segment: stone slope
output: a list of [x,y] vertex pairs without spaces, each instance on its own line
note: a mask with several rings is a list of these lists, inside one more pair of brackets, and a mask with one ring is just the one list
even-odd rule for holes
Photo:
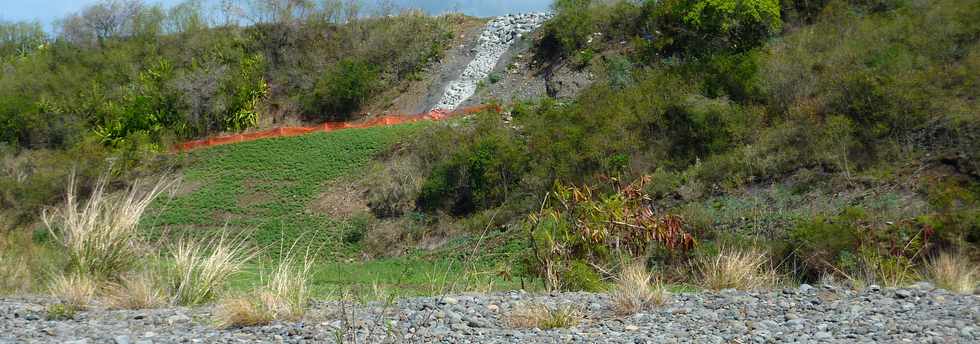
[[445,88],[441,100],[435,105],[433,109],[455,109],[475,93],[480,82],[485,80],[498,64],[499,60],[510,48],[517,41],[524,35],[535,30],[552,16],[546,13],[527,13],[525,14],[514,14],[495,18],[489,22],[480,36],[474,49],[475,53],[473,59],[465,68],[459,77]]

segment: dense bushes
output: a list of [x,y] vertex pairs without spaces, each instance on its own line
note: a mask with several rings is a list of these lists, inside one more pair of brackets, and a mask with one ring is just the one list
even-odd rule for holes
[[[829,273],[858,282],[896,284],[914,277],[928,257],[939,251],[963,247],[974,253],[978,236],[977,186],[978,118],[976,73],[968,73],[980,60],[980,6],[965,0],[947,0],[935,3],[829,1],[813,8],[797,6],[788,30],[776,40],[782,21],[776,1],[699,1],[621,2],[563,1],[556,3],[557,18],[547,25],[539,49],[552,49],[554,62],[575,63],[581,51],[616,50],[592,68],[600,80],[567,103],[548,100],[517,104],[511,110],[513,121],[507,125],[495,115],[484,115],[480,121],[430,131],[405,151],[424,162],[419,168],[428,176],[416,199],[419,210],[465,216],[503,208],[531,213],[561,208],[551,205],[555,182],[595,186],[596,199],[614,196],[616,189],[606,182],[650,175],[653,182],[646,186],[656,214],[684,213],[704,239],[741,238],[747,225],[764,226],[765,240],[773,240],[772,258],[797,263],[798,277],[810,280]],[[608,266],[610,259],[602,245],[587,246],[575,228],[584,221],[544,215],[530,229],[539,252],[563,254],[533,261],[532,268],[556,287],[589,288],[594,266]],[[764,187],[785,188],[785,194],[768,196],[775,205],[733,211],[722,224],[718,214],[726,203],[753,200]],[[897,212],[875,205],[875,197],[850,196],[899,188],[910,211]],[[611,13],[628,15],[641,25],[608,30]],[[629,39],[625,49],[602,38],[624,34]],[[486,165],[501,169],[486,177]],[[661,255],[650,255],[653,260],[668,259]]]
[[637,2],[623,1],[561,0],[552,5],[557,16],[545,26],[545,38],[540,48],[548,55],[558,55],[571,56],[582,49],[590,49],[602,41],[616,42],[633,41],[648,60],[660,55],[674,55],[682,57],[696,57],[722,52],[746,52],[761,45],[780,30],[782,25],[780,3],[775,0],[722,0],[716,1],[694,0],[643,1]]
[[737,52],[748,51],[764,43],[773,34],[778,32],[782,24],[779,1],[775,0],[670,0],[654,2],[650,11],[651,17],[646,18],[650,24],[657,29],[652,39],[654,46],[667,53],[679,52],[694,56],[726,51]]
[[643,191],[650,178],[643,178],[627,185],[612,185],[613,192],[607,195],[588,187],[563,186],[558,182],[538,213],[531,215],[525,225],[533,252],[527,254],[549,289],[579,290],[596,291],[602,289],[601,277],[594,267],[604,271],[609,271],[622,262],[638,257],[646,258],[652,256],[654,251],[661,250],[673,257],[692,249],[695,244],[694,238],[686,232],[683,220],[677,216],[655,214],[651,209],[650,198]]
[[[49,37],[33,23],[0,24],[0,95],[0,140],[16,147],[65,149],[93,136],[114,149],[144,142],[152,152],[170,138],[198,137],[224,131],[239,131],[301,111],[304,104],[314,117],[349,114],[374,97],[375,90],[400,83],[439,57],[452,37],[452,27],[467,19],[460,16],[431,17],[413,11],[380,18],[359,19],[358,8],[324,1],[323,6],[305,2],[292,2],[266,7],[267,3],[253,2],[246,8],[228,8],[229,22],[211,24],[205,20],[209,14],[196,2],[187,2],[168,10],[135,0],[98,2],[62,21],[57,35]],[[243,28],[240,23],[254,24]]]
[[4,61],[8,59],[25,57],[45,44],[45,34],[43,29],[39,23],[11,23],[0,20],[0,62]]
[[333,69],[325,73],[321,79],[317,81],[306,107],[309,114],[316,114],[317,118],[333,120],[344,120],[349,118],[352,112],[360,108],[363,103],[371,97],[378,87],[379,73],[374,67],[363,61],[344,59],[337,64]]
[[[417,204],[424,210],[434,210],[445,209],[454,214],[461,215],[469,214],[476,210],[495,207],[510,199],[519,189],[518,185],[528,167],[529,158],[520,138],[506,125],[496,113],[485,113],[477,117],[474,127],[457,133],[458,128],[442,128],[441,135],[446,135],[448,140],[432,144],[456,144],[455,151],[435,162],[431,168],[431,173],[423,183]],[[430,150],[439,149],[433,146]]]

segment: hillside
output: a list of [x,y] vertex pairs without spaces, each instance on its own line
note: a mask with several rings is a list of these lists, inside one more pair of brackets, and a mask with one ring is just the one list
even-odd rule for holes
[[[251,24],[207,24],[194,31],[135,33],[142,16],[132,16],[126,30],[106,37],[56,34],[36,49],[1,49],[5,73],[0,84],[0,125],[7,125],[0,183],[0,284],[2,318],[0,341],[103,341],[212,339],[217,342],[774,342],[971,342],[977,340],[980,245],[980,71],[980,2],[966,0],[906,1],[673,0],[657,1],[556,0],[552,12],[484,18],[404,12],[383,16],[340,16],[343,11],[304,2],[281,1],[288,10]],[[411,113],[479,104],[492,106],[445,120],[349,129],[249,141],[177,153],[166,148],[177,142],[288,125],[370,120],[383,113]],[[23,47],[39,34],[23,24],[4,26]],[[217,49],[201,56],[190,53],[205,39]],[[126,0],[98,5],[111,9]]]

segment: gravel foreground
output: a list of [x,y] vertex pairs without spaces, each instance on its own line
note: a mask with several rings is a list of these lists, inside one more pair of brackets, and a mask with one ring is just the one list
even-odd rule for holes
[[[278,323],[262,327],[222,330],[213,328],[210,308],[191,309],[181,308],[134,311],[93,310],[81,313],[72,321],[45,321],[47,299],[0,299],[0,343],[334,343],[342,336],[345,343],[747,343],[975,343],[980,342],[980,296],[953,294],[922,283],[909,289],[881,289],[873,287],[861,292],[805,285],[798,288],[756,293],[731,291],[675,294],[669,304],[646,312],[624,317],[615,316],[609,295],[585,293],[534,295],[518,292],[399,300],[389,307],[376,303],[351,307],[343,302],[316,302],[304,322]],[[577,327],[556,330],[516,329],[507,326],[505,319],[512,311],[530,302],[554,306],[574,305],[585,317]]]

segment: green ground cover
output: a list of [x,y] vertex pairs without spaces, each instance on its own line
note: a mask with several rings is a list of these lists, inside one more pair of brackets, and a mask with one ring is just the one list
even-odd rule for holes
[[310,213],[306,208],[322,191],[325,184],[339,177],[357,173],[378,153],[397,140],[421,126],[416,124],[312,134],[298,137],[268,139],[195,151],[188,154],[181,189],[173,198],[159,200],[154,212],[143,223],[156,238],[166,232],[170,238],[183,236],[198,237],[219,234],[226,226],[233,231],[248,231],[251,239],[261,247],[278,252],[279,243],[289,243],[298,241],[323,243],[322,253],[335,257],[344,257],[353,253],[352,246],[343,244],[343,234],[357,224]]
[[[479,238],[457,239],[438,252],[414,252],[404,256],[363,261],[360,256],[361,243],[347,239],[352,232],[364,232],[369,223],[360,218],[337,219],[310,211],[309,207],[332,181],[346,177],[355,178],[364,173],[373,157],[426,124],[425,123],[311,134],[298,137],[267,139],[194,151],[183,157],[182,186],[172,197],[160,199],[142,224],[150,237],[166,244],[182,238],[208,238],[220,235],[245,235],[265,253],[233,282],[233,289],[245,289],[259,282],[263,272],[273,268],[282,251],[301,255],[307,246],[318,258],[313,270],[312,286],[316,295],[326,298],[349,290],[365,298],[376,298],[379,293],[403,295],[424,295],[438,293],[446,289],[497,288],[520,287],[520,281],[512,279],[500,268],[519,248],[502,245],[497,249],[473,251]],[[468,259],[472,252],[478,252],[478,258]]]

